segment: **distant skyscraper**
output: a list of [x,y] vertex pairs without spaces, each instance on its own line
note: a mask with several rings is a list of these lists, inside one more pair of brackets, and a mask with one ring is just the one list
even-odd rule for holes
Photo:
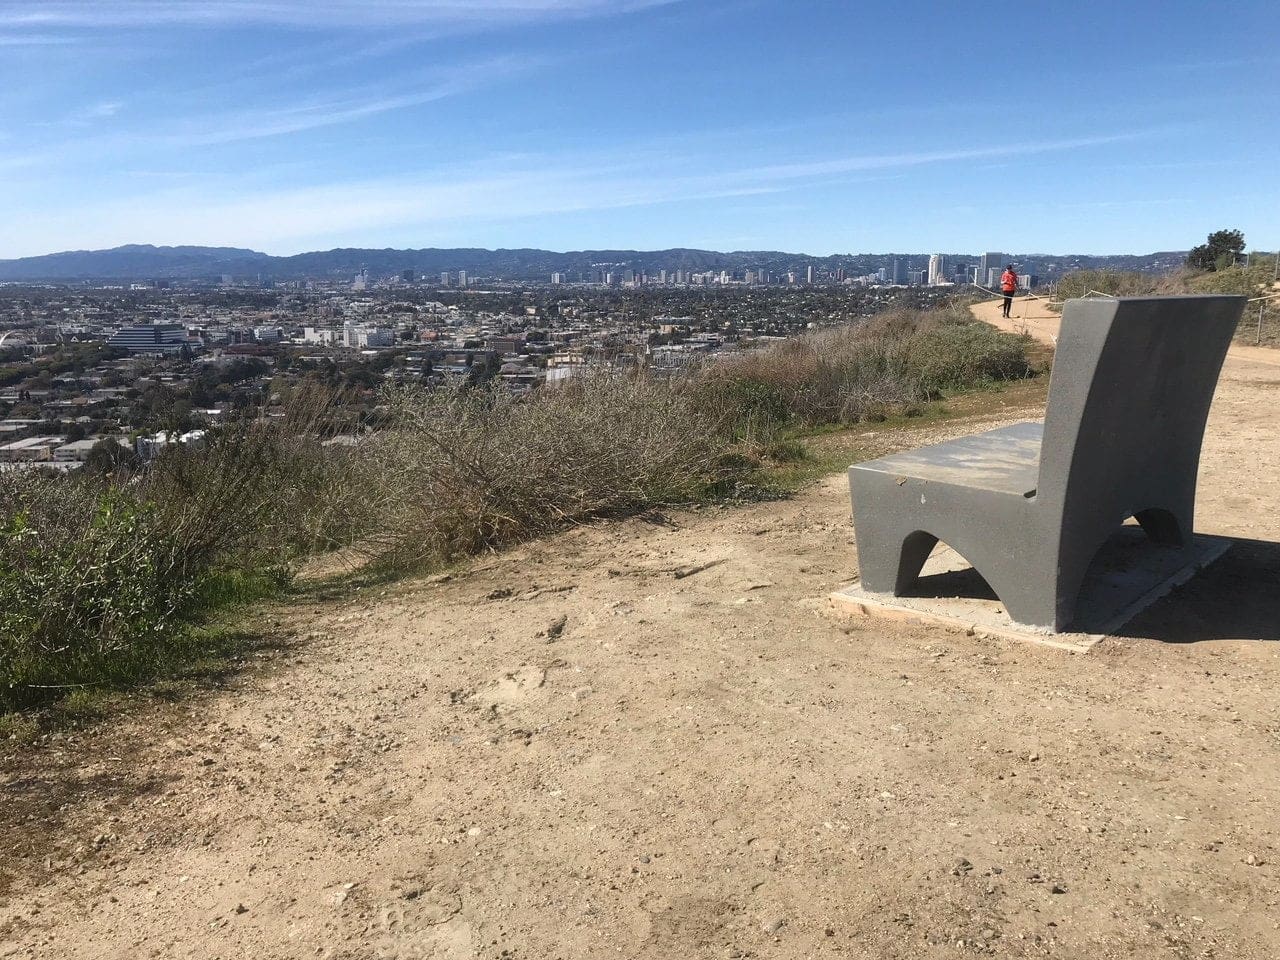
[[930,256],[928,266],[928,277],[927,281],[929,285],[933,285],[942,282],[946,279],[945,274],[945,257],[941,254],[935,254]]
[[440,281],[442,287],[447,288],[451,286],[451,274],[447,271],[440,273]]
[[1005,254],[998,252],[987,252],[981,256],[978,268],[978,283],[989,286],[993,284],[991,271],[995,270],[995,275],[997,279],[1002,271],[1005,260]]
[[458,285],[460,288],[464,288],[468,286],[468,276],[466,271],[460,270],[458,273]]
[[563,283],[563,274],[559,272],[553,272],[551,275],[551,283],[554,285],[559,285]]
[[806,269],[806,283],[809,285],[813,285],[815,281],[815,269],[813,265],[809,265]]
[[907,270],[906,265],[900,258],[894,258],[892,265],[892,282],[896,284],[905,284],[907,280]]

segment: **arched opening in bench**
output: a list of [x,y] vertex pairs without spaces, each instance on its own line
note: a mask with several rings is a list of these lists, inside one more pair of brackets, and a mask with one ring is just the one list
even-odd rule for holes
[[992,600],[998,599],[995,591],[981,571],[956,548],[926,531],[918,530],[907,536],[903,542],[898,574],[898,596],[938,598],[938,597]]

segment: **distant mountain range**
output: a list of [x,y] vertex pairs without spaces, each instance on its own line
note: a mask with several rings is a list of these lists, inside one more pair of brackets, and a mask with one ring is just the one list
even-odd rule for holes
[[[895,259],[905,262],[905,269],[925,269],[929,255],[895,253],[818,256],[774,251],[744,251],[724,252],[679,248],[658,251],[606,250],[558,252],[536,249],[339,249],[278,257],[247,249],[224,247],[128,245],[107,250],[66,252],[0,261],[0,281],[68,281],[217,280],[226,275],[238,280],[259,278],[281,280],[350,278],[364,268],[375,278],[411,270],[424,277],[463,270],[476,277],[516,280],[548,280],[554,271],[573,281],[593,269],[615,266],[655,275],[661,270],[714,271],[768,270],[776,275],[809,267],[832,271],[842,268],[855,277],[891,265]],[[1185,250],[1138,255],[1095,256],[1088,255],[1010,254],[1007,258],[1049,279],[1073,270],[1102,268],[1152,272],[1167,271],[1185,262]],[[956,262],[977,264],[978,254],[946,254],[948,275]]]

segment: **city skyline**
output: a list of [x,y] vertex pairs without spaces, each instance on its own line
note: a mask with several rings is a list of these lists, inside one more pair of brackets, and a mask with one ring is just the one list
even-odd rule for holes
[[0,0],[1,168],[7,187],[0,208],[0,259],[138,243],[248,246],[275,254],[335,247],[481,247],[795,249],[821,256],[848,250],[1001,248],[1105,253],[1186,248],[1220,226],[1237,226],[1260,247],[1273,249],[1280,192],[1267,160],[1280,138],[1268,123],[1280,59],[1256,23],[1270,8],[1247,1],[1211,24],[1192,6],[1080,4],[1070,10],[938,16],[932,4],[871,5],[857,13],[832,2],[767,3],[756,0],[472,0],[468,3],[331,0],[320,4],[115,0]]

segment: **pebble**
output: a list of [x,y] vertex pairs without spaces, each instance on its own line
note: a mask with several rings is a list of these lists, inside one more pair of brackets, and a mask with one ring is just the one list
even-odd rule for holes
[[764,921],[761,925],[761,929],[768,934],[776,934],[785,926],[787,918],[779,917],[773,919]]

